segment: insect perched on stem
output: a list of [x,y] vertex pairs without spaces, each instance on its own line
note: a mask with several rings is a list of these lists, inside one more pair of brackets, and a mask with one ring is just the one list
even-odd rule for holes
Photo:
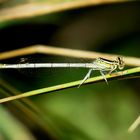
[[120,69],[118,70],[122,70],[123,69],[125,64],[124,63],[123,58],[120,56],[115,59],[117,60],[110,60],[102,58],[98,58],[93,61],[94,62],[88,63],[26,63],[22,64],[24,63],[16,64],[0,64],[0,69],[7,69],[18,68],[22,69],[29,68],[88,68],[89,70],[88,72],[82,81],[79,85],[78,87],[79,87],[88,79],[89,79],[93,70],[99,70],[104,79],[105,79],[106,83],[108,83],[106,77],[105,78],[105,73],[110,74],[115,70]]
[[90,76],[93,70],[99,70],[101,74],[105,80],[108,85],[108,83],[106,77],[105,78],[105,73],[110,74],[115,70],[120,69],[118,70],[122,70],[124,68],[125,64],[123,60],[123,57],[119,56],[114,61],[106,59],[100,57],[94,60],[96,61],[93,61],[93,65],[94,67],[90,69],[89,70],[88,72],[78,87],[80,87],[89,77],[90,79]]

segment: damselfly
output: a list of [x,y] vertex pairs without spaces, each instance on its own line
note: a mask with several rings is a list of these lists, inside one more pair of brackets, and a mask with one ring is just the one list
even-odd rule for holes
[[122,70],[124,67],[124,63],[123,58],[119,56],[119,57],[116,58],[116,60],[110,60],[102,58],[101,57],[94,60],[93,62],[89,63],[33,63],[17,64],[0,64],[0,69],[12,69],[17,68],[21,69],[34,68],[85,68],[89,69],[88,73],[86,75],[83,79],[79,86],[77,87],[79,87],[88,79],[89,79],[93,70],[99,70],[104,79],[105,79],[106,83],[108,83],[106,77],[105,78],[105,73],[110,74],[115,70],[120,69],[118,70]]

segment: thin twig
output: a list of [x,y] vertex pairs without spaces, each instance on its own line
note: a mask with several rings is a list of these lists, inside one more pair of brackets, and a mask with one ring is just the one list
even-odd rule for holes
[[122,2],[126,2],[129,0],[77,0],[73,1],[69,1],[51,2],[50,3],[46,2],[33,2],[25,4],[20,6],[16,6],[11,8],[8,8],[0,10],[0,22],[5,22],[3,21],[18,19],[30,17],[41,15],[48,14],[56,12],[58,12],[66,10],[78,8],[83,7],[95,5],[104,4],[108,4]]
[[[74,87],[79,85],[82,81],[83,80],[78,80],[80,81],[76,81],[64,84],[54,86],[50,87],[43,88],[27,92],[23,93],[22,94],[9,97],[1,99],[0,98],[0,103],[2,103],[10,101],[17,99],[23,98],[35,95],[44,94],[42,93],[47,93],[51,92],[65,89]],[[136,67],[138,68],[134,68],[118,72],[110,75],[106,75],[106,78],[109,80],[113,80],[117,78],[118,79],[122,79],[120,78],[127,76],[125,77],[129,77],[132,73],[134,76],[134,72],[135,74],[139,72],[140,72],[140,67]],[[99,76],[91,78],[84,82],[86,83],[83,84],[87,84],[96,83],[102,81],[104,81],[104,78],[102,76]]]
[[[84,51],[80,50],[77,50],[62,48],[55,47],[42,45],[33,45],[35,46],[31,46],[24,48],[19,49],[6,52],[0,53],[0,60],[8,59],[11,58],[21,56],[32,54],[40,53],[41,54],[50,54],[55,55],[66,56],[80,58],[80,57],[83,58],[94,59],[100,57],[101,57],[112,60],[117,59],[115,58],[119,55],[113,54],[101,53],[97,52],[93,52],[82,50]],[[125,56],[123,56],[124,61],[127,66],[140,66],[140,58]]]
[[140,116],[138,116],[138,117],[129,128],[128,131],[130,133],[132,133],[140,124]]

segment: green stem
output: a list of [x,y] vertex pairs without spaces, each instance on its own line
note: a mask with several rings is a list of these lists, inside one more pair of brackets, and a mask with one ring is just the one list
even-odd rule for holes
[[[31,96],[35,95],[44,94],[42,93],[47,93],[51,92],[65,89],[74,87],[78,86],[81,82],[83,80],[78,80],[80,81],[76,81],[68,83],[63,84],[50,87],[43,88],[27,92],[23,93],[22,94],[9,97],[8,97],[1,99],[0,98],[0,103],[2,103],[10,101],[17,99],[18,99]],[[132,73],[133,75],[140,72],[140,67],[135,67],[137,68],[133,68],[126,70],[114,73],[113,73],[110,75],[106,75],[106,78],[109,80],[119,79],[123,79],[136,78],[134,77],[132,77]],[[96,76],[98,77],[94,77],[87,80],[84,84],[84,85],[87,84],[96,83],[102,81],[104,81],[104,78],[101,76]]]

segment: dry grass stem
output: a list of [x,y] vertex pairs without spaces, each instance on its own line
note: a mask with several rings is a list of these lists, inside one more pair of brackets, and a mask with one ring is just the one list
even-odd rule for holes
[[109,4],[114,3],[125,2],[129,0],[74,0],[76,1],[72,0],[74,1],[68,1],[50,2],[32,2],[22,5],[9,8],[7,8],[0,10],[0,22],[3,22],[9,20],[19,19],[31,17],[36,16],[58,12],[66,10],[75,9],[83,7],[92,6],[92,5]]
[[[90,51],[75,50],[71,49],[61,48],[49,46],[41,45],[33,45],[35,46],[31,46],[24,48],[19,49],[6,52],[0,53],[0,60],[8,59],[10,58],[22,56],[27,55],[39,53],[42,54],[48,54],[55,55],[66,56],[79,58],[83,58],[94,59],[100,57],[101,57],[112,60],[117,59],[115,58],[119,55],[114,54],[110,54]],[[140,58],[125,56],[123,56],[125,63],[128,66],[140,66]]]

